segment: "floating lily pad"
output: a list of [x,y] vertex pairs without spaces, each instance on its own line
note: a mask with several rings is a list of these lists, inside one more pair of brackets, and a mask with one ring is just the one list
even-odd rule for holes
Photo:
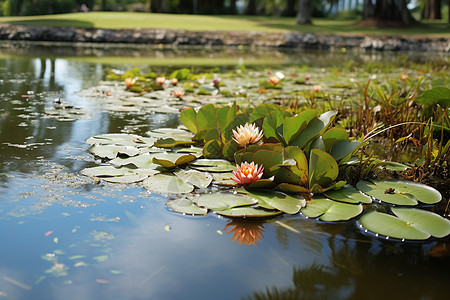
[[95,144],[89,147],[89,151],[94,155],[103,158],[112,159],[116,158],[119,155],[126,155],[130,157],[138,155],[140,153],[139,149],[133,146],[108,145],[99,145]]
[[250,205],[256,204],[258,201],[250,197],[244,195],[228,193],[216,193],[212,194],[203,194],[193,201],[198,205],[215,211],[228,210],[234,207]]
[[191,139],[194,135],[190,132],[182,129],[170,128],[162,128],[158,129],[152,130],[146,133],[151,137],[159,139],[162,138],[172,138],[176,140],[180,140],[184,141],[191,140]]
[[232,171],[236,169],[236,167],[228,161],[227,160],[215,159],[197,159],[189,164],[191,168],[193,168],[201,171],[216,172],[228,172]]
[[152,192],[163,194],[168,194],[189,193],[194,190],[194,186],[192,184],[186,183],[182,180],[176,176],[171,174],[156,174],[156,175],[148,178],[143,181],[143,186],[147,189]]
[[327,197],[333,200],[342,202],[351,203],[363,203],[368,204],[372,202],[372,199],[368,196],[363,194],[358,190],[352,186],[350,185],[345,185],[344,187],[338,190],[330,190],[324,193]]
[[234,175],[233,174],[232,172],[219,173],[217,172],[215,173],[211,173],[213,177],[213,183],[218,185],[227,186],[235,186],[236,184],[237,183],[230,178]]
[[328,199],[320,198],[308,201],[306,207],[301,209],[301,213],[306,216],[311,218],[315,218],[319,217],[320,220],[325,221],[337,221],[348,220],[357,216],[363,211],[362,204],[354,204],[344,203],[335,201]]
[[125,158],[119,157],[114,159],[108,162],[115,166],[125,166],[132,165],[138,168],[146,169],[151,168],[149,169],[154,169],[160,165],[158,165],[153,163],[154,154],[150,154],[146,153],[147,154],[136,155],[138,156]]
[[410,181],[396,180],[376,181],[372,182],[364,181],[358,182],[356,187],[364,193],[384,202],[397,205],[406,205],[413,206],[418,204],[419,202],[427,204],[431,204],[438,203],[442,198],[441,194],[438,191],[431,187],[420,183]]
[[281,214],[282,212],[278,210],[268,210],[256,207],[250,206],[246,206],[244,207],[237,207],[225,210],[216,211],[216,213],[224,216],[231,217],[266,217],[275,216]]
[[187,183],[193,184],[195,186],[199,188],[207,188],[211,183],[213,179],[212,175],[210,173],[206,172],[202,172],[195,170],[180,170],[173,173],[182,180]]
[[191,154],[175,153],[162,153],[160,154],[155,154],[152,161],[153,163],[158,164],[166,168],[174,168],[181,165],[184,165],[196,159],[196,156]]
[[190,200],[188,199],[173,199],[175,200],[168,201],[167,204],[169,208],[177,212],[188,214],[201,215],[206,215],[208,210],[206,208],[202,208],[197,205]]
[[272,207],[289,214],[295,214],[299,212],[301,208],[306,205],[306,200],[301,196],[294,196],[288,195],[284,193],[275,191],[264,190],[252,191],[247,191],[247,195],[256,199],[264,207]]
[[450,221],[434,213],[418,209],[408,208],[393,208],[392,210],[398,217],[387,214],[374,211],[366,214],[361,217],[360,222],[363,227],[372,232],[388,237],[401,239],[420,240],[424,240],[432,236],[439,238],[445,237],[450,234]]

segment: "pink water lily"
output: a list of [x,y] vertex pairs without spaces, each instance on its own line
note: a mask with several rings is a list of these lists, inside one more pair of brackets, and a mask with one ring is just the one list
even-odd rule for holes
[[244,162],[239,165],[241,166],[237,165],[236,166],[237,171],[233,171],[234,178],[232,175],[231,179],[237,183],[241,185],[247,185],[261,179],[264,170],[263,165],[259,166],[253,162],[249,163],[248,162]]
[[136,78],[125,78],[125,84],[127,89],[131,88],[131,86],[135,85],[136,82]]
[[166,79],[164,78],[166,77],[157,77],[156,79],[156,83],[161,86],[164,84]]
[[271,76],[269,79],[269,82],[273,84],[273,85],[277,85],[281,80],[279,77],[275,76]]
[[247,123],[243,126],[238,126],[236,129],[238,130],[232,130],[233,134],[233,140],[237,143],[239,147],[246,147],[247,145],[256,143],[261,140],[262,136],[263,138],[263,133],[262,129],[261,132],[258,127],[257,128],[255,124],[250,125]]

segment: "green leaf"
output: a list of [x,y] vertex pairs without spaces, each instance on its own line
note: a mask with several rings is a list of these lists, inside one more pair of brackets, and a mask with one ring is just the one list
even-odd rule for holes
[[292,167],[291,170],[300,178],[299,182],[296,183],[299,185],[307,185],[308,183],[308,162],[306,157],[304,153],[300,148],[294,146],[290,146],[285,148],[285,159],[290,158],[290,159],[294,159],[296,163],[295,167]]
[[432,212],[419,209],[409,208],[392,208],[393,213],[401,220],[405,221],[407,224],[438,238],[443,238],[450,234],[450,220],[444,218]]
[[345,185],[344,187],[338,190],[330,190],[325,192],[325,196],[333,200],[342,202],[351,203],[358,204],[356,203],[361,203],[368,204],[372,202],[372,199],[368,196],[363,194],[358,190],[352,186],[350,185]]
[[213,179],[212,175],[210,173],[206,172],[199,172],[201,171],[186,169],[188,170],[179,170],[173,173],[175,175],[182,180],[187,183],[193,184],[195,186],[199,188],[207,188],[211,183]]
[[311,140],[325,132],[325,131],[335,118],[337,114],[337,111],[329,111],[322,114],[318,117],[314,118],[310,121],[305,129],[300,133],[296,139],[292,141],[291,145],[298,146],[303,149]]
[[329,222],[336,221],[348,220],[357,216],[363,211],[362,204],[351,204],[333,201],[328,199],[320,198],[318,199],[313,199],[307,202],[306,207],[301,209],[301,213],[306,216],[312,218],[319,217],[320,220]]
[[277,109],[269,114],[265,117],[263,123],[262,128],[264,135],[267,139],[271,138],[275,138],[279,140],[278,134],[276,132],[277,128],[281,125],[283,124],[284,118],[283,114]]
[[307,126],[311,121],[313,119],[317,116],[317,110],[307,110],[300,113],[294,117],[289,117],[284,120],[283,127],[283,136],[285,141],[287,145],[291,145],[293,141],[297,139],[300,134]]
[[335,128],[335,127],[326,131],[322,136],[323,141],[325,145],[326,150],[329,154],[334,144],[340,141],[347,140],[348,138],[348,134],[346,130],[342,128]]
[[204,145],[203,152],[203,156],[208,159],[219,159],[223,157],[222,152],[223,151],[221,142],[217,140],[210,140]]
[[190,200],[186,199],[175,199],[167,202],[167,206],[174,211],[181,213],[196,215],[205,215],[207,214],[207,210],[206,208],[202,208],[197,205]]
[[333,146],[330,153],[333,158],[337,161],[338,161],[342,159],[352,153],[359,147],[363,144],[359,141],[355,141],[341,140],[342,141],[337,141]]
[[435,87],[431,89],[426,91],[419,97],[415,99],[414,100],[414,101],[427,105],[434,105],[439,104],[441,107],[446,108],[450,105],[450,89],[445,87]]
[[148,178],[143,181],[143,186],[147,189],[152,192],[163,194],[168,194],[189,193],[194,190],[194,186],[192,184],[186,183],[182,180],[174,175],[170,174],[156,174],[156,175]]
[[138,155],[140,153],[139,149],[133,146],[108,145],[101,145],[95,144],[91,146],[90,146],[88,150],[94,155],[102,158],[113,159],[117,157],[119,155],[126,155],[130,157]]
[[365,214],[360,218],[360,222],[363,227],[375,233],[390,237],[401,239],[420,240],[424,240],[429,238],[430,234],[423,231],[412,226],[406,222],[399,219],[394,216],[374,211],[369,213]]
[[256,204],[257,200],[247,196],[238,194],[226,193],[215,193],[213,194],[202,194],[193,200],[198,206],[205,207],[212,210],[217,211],[227,210],[234,207],[250,205]]
[[301,196],[294,196],[288,195],[284,193],[275,191],[264,190],[252,191],[248,191],[248,195],[258,200],[258,202],[262,201],[277,209],[286,213],[290,214],[294,214],[298,213],[300,209],[306,205],[306,200]]
[[215,172],[229,172],[237,169],[236,168],[235,165],[231,164],[229,161],[220,159],[219,160],[215,159],[197,159],[189,164],[191,168],[202,171]]
[[281,183],[276,187],[280,190],[284,192],[291,193],[308,193],[311,192],[307,189],[301,186],[292,184],[285,183]]
[[216,129],[217,127],[216,112],[217,108],[213,105],[211,104],[207,104],[200,108],[200,109],[197,113],[196,120],[197,130],[200,131],[206,129]]
[[231,140],[225,144],[223,148],[223,152],[222,153],[224,158],[230,161],[233,161],[234,159],[234,155],[238,149],[238,145],[237,144],[234,140]]
[[182,165],[186,164],[196,159],[196,156],[191,154],[177,153],[158,153],[160,154],[155,154],[152,161],[154,164],[158,164],[166,168],[173,168]]
[[275,210],[268,210],[260,208],[249,206],[245,206],[243,207],[236,207],[231,209],[216,211],[217,214],[229,217],[258,217],[256,218],[263,217],[269,217],[278,215],[282,213],[281,211]]
[[171,73],[170,78],[176,78],[179,80],[188,80],[191,74],[190,69],[186,68],[184,68],[176,70]]
[[258,120],[264,118],[269,114],[280,109],[280,106],[278,106],[272,103],[264,103],[259,105],[253,110],[253,111],[249,121],[251,123],[253,123]]
[[192,141],[176,141],[176,140],[172,138],[168,138],[164,139],[160,138],[162,139],[158,139],[154,144],[154,146],[162,148],[172,148],[182,146],[188,146],[194,144],[194,142]]
[[361,180],[357,183],[356,187],[364,193],[384,202],[399,205],[411,205],[409,206],[417,205],[419,201],[426,204],[431,204],[438,203],[442,198],[441,194],[438,191],[431,187],[420,183],[410,181],[396,180],[377,181],[371,182]]
[[338,166],[336,162],[332,156],[325,152],[321,150],[315,149],[310,150],[309,173],[309,186],[311,190],[315,183],[323,187],[327,186],[337,178],[339,171]]

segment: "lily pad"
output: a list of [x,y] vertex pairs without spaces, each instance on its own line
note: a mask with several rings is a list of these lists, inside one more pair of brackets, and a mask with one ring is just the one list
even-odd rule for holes
[[368,204],[372,202],[372,199],[368,196],[363,194],[358,190],[352,186],[350,185],[345,185],[344,187],[338,190],[330,190],[324,193],[326,197],[327,197],[333,200],[342,202],[358,204],[356,203],[363,203]]
[[143,186],[147,189],[152,192],[163,194],[168,194],[189,193],[193,191],[194,187],[192,184],[186,183],[182,180],[176,176],[171,174],[156,174],[156,175],[148,178],[143,181]]
[[369,181],[359,181],[356,186],[362,192],[386,203],[397,205],[406,205],[413,206],[418,204],[419,202],[427,204],[434,204],[439,202],[442,198],[441,194],[438,191],[431,187],[420,183],[410,181],[398,180],[392,180],[368,182]]
[[264,190],[252,191],[247,191],[247,195],[254,198],[258,200],[261,205],[267,204],[272,207],[289,214],[295,214],[299,212],[301,208],[306,205],[306,200],[301,196],[294,196],[288,195],[284,193],[275,191]]
[[182,180],[187,183],[193,184],[195,186],[199,188],[207,188],[211,183],[213,179],[212,175],[210,173],[206,172],[202,172],[195,170],[180,170],[173,173]]
[[166,168],[174,168],[178,166],[186,164],[196,159],[196,156],[191,154],[175,153],[160,153],[162,154],[158,154],[154,155],[152,162],[156,164],[158,164]]
[[256,204],[257,200],[247,196],[238,194],[226,193],[216,193],[212,194],[202,194],[196,199],[193,201],[198,205],[216,211],[228,210],[234,207],[250,205]]
[[167,206],[171,209],[177,212],[188,214],[197,215],[206,215],[208,210],[206,208],[202,208],[197,205],[190,200],[188,199],[175,199],[167,202]]
[[308,200],[306,207],[301,209],[301,213],[306,216],[311,218],[315,218],[319,217],[320,220],[325,221],[331,222],[336,221],[348,220],[357,216],[363,211],[362,204],[354,204],[344,203],[322,198]]
[[387,237],[391,237],[400,239],[419,240],[425,240],[432,236],[440,238],[444,237],[450,234],[450,221],[438,215],[431,212],[418,209],[406,208],[393,208],[392,210],[397,216],[374,211],[366,214],[361,217],[360,222],[363,227],[370,231]]
[[232,171],[236,169],[236,167],[228,161],[227,160],[215,159],[197,159],[189,164],[191,168],[196,169],[201,171],[216,172],[228,172]]
[[268,210],[256,207],[250,206],[246,206],[244,207],[237,207],[225,210],[217,211],[215,212],[218,214],[229,217],[266,217],[275,216],[281,214],[282,212],[278,210]]
[[101,145],[95,144],[89,147],[89,151],[94,155],[102,158],[113,159],[117,157],[119,155],[126,155],[130,157],[138,155],[140,153],[139,149],[133,146],[110,145]]

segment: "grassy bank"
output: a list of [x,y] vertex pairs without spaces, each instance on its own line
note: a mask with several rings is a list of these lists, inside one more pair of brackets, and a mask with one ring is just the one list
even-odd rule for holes
[[213,30],[224,31],[252,31],[273,32],[288,31],[335,34],[354,35],[374,34],[387,35],[418,35],[450,37],[449,25],[445,22],[427,22],[422,26],[408,29],[394,28],[368,28],[356,26],[356,20],[313,19],[314,25],[296,25],[294,18],[250,16],[214,16],[192,15],[157,14],[121,12],[90,12],[40,16],[16,17],[0,17],[0,24],[6,23],[13,24],[43,26],[67,26],[83,28],[103,28],[110,29],[133,28],[149,28],[182,29],[192,31],[209,31]]

